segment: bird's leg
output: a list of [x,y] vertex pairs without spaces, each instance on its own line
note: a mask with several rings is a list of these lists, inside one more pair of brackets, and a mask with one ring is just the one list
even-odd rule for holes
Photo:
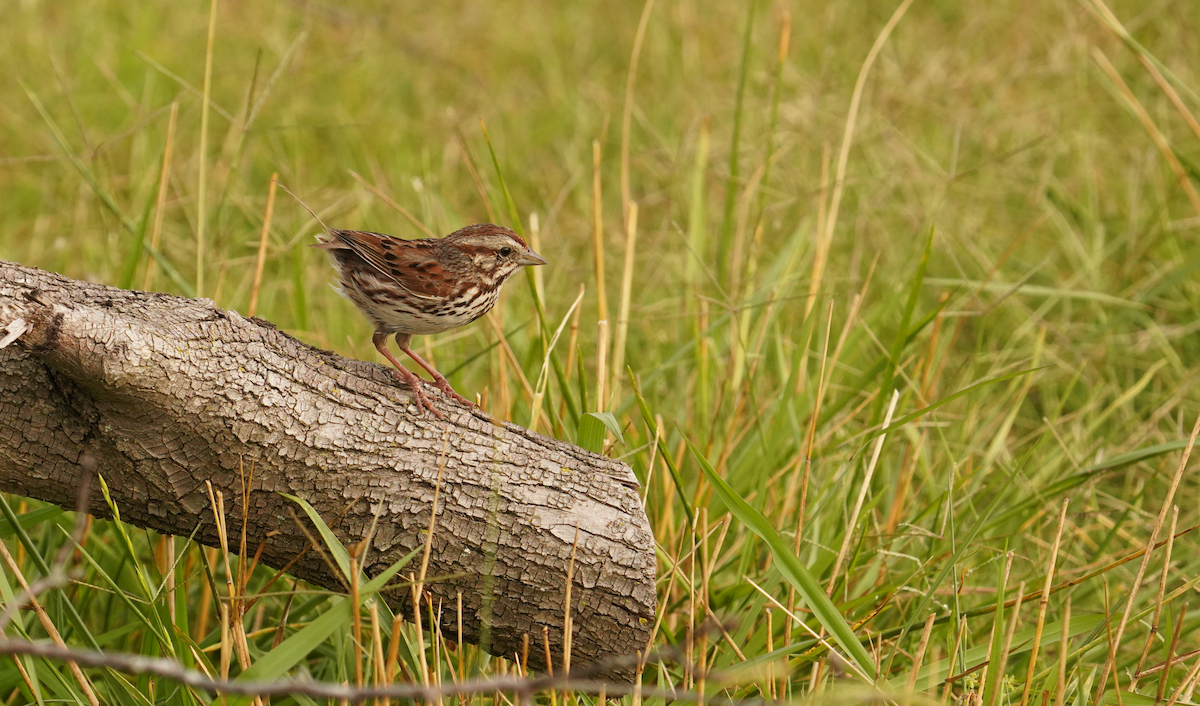
[[399,349],[410,357],[434,377],[434,385],[444,393],[470,407],[478,407],[474,403],[457,393],[448,382],[445,377],[419,356],[410,346],[412,335],[399,333],[395,337]]
[[[391,353],[387,348],[387,333],[377,331],[372,338],[373,343],[378,351],[395,366],[399,379],[412,389],[416,404],[419,410],[427,410],[435,416],[443,420],[447,420],[446,415],[435,408],[423,389],[420,378],[404,367]],[[401,336],[397,335],[398,343]],[[417,358],[418,362],[424,362]]]

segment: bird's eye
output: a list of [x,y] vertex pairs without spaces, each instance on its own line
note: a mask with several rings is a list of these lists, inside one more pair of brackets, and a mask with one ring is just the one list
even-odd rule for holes
[[513,252],[512,248],[508,247],[504,247],[500,249],[499,254],[503,257],[507,257],[511,256]]

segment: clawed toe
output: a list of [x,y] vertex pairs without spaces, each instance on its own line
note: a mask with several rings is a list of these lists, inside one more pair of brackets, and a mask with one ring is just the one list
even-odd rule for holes
[[447,384],[445,386],[437,385],[438,389],[446,395],[471,408],[478,408],[478,405],[472,401],[464,397],[455,391]]
[[418,409],[418,413],[427,411],[435,417],[444,421],[448,421],[447,415],[436,408],[426,392],[423,388],[422,383],[429,384],[420,378],[410,373],[411,377],[407,377],[398,371],[394,371],[398,380],[411,390],[413,395],[413,400]]

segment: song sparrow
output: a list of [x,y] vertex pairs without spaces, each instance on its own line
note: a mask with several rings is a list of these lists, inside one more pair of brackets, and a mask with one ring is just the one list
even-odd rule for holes
[[523,266],[546,265],[546,260],[530,249],[523,239],[511,230],[492,224],[473,224],[442,238],[403,240],[379,233],[328,229],[315,246],[330,252],[343,292],[375,324],[374,345],[397,369],[399,378],[412,389],[417,406],[445,420],[445,415],[435,408],[420,385],[420,378],[404,367],[387,349],[387,336],[394,334],[399,348],[432,375],[437,389],[470,406],[474,404],[457,393],[441,374],[409,347],[413,336],[447,331],[467,324],[486,314],[495,304],[505,281]]

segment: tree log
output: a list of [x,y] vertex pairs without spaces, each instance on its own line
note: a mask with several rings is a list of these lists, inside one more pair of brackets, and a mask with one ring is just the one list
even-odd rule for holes
[[[628,678],[629,664],[613,667],[613,659],[645,649],[656,608],[654,540],[629,466],[438,398],[450,422],[417,413],[409,391],[381,364],[351,360],[303,344],[267,323],[216,307],[213,301],[123,290],[69,279],[43,271],[0,261],[0,489],[72,508],[85,454],[94,458],[124,522],[166,534],[188,536],[215,547],[219,543],[205,481],[223,494],[229,533],[240,531],[245,504],[248,552],[263,546],[260,562],[288,572],[315,585],[343,592],[343,579],[313,550],[280,491],[306,499],[348,548],[370,537],[362,559],[366,574],[375,575],[425,543],[436,489],[439,499],[426,587],[441,610],[443,635],[458,636],[457,599],[462,593],[462,639],[509,658],[522,650],[522,636],[529,635],[532,668],[543,669],[543,629],[547,630],[556,671],[562,663],[566,579],[573,555],[571,664],[610,664],[602,673]],[[392,608],[410,616],[412,596],[406,588],[385,596]],[[98,517],[112,516],[95,484],[89,510]],[[251,491],[243,498],[243,475]]]

